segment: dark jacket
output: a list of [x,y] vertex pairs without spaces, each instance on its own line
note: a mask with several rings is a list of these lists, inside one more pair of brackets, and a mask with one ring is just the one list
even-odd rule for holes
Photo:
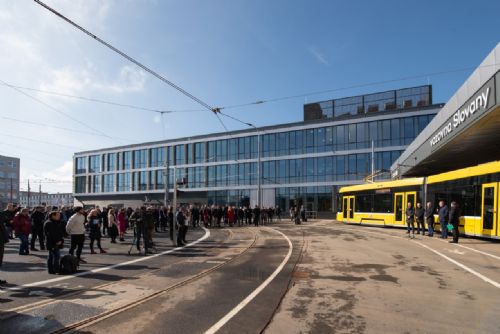
[[155,227],[155,215],[151,210],[150,212],[149,210],[144,213],[143,218],[145,226],[146,229],[153,230]]
[[0,216],[0,220],[4,223],[6,227],[8,227],[12,226],[12,221],[16,214],[16,211],[10,211],[6,209],[7,210],[2,211],[2,213]]
[[89,237],[95,239],[100,239],[101,237],[101,228],[102,220],[99,216],[95,216],[93,217],[89,217],[88,219],[89,233]]
[[34,227],[42,227],[44,223],[45,217],[45,213],[37,210],[35,210],[31,215],[31,219],[33,223]]
[[407,208],[405,212],[406,216],[406,222],[413,223],[415,219],[415,211],[413,207],[409,208]]
[[4,223],[0,221],[0,245],[1,245],[5,244],[9,242],[9,238],[8,233],[7,231]]
[[418,208],[418,206],[415,210],[415,213],[416,219],[418,222],[422,222],[424,221],[425,209],[422,207]]
[[177,214],[177,224],[181,226],[185,226],[186,224],[186,220],[185,215],[181,212],[183,211],[178,211]]
[[439,208],[438,210],[439,222],[442,223],[446,223],[448,220],[449,211],[447,205],[443,205],[445,206]]
[[56,243],[60,241],[64,242],[65,226],[64,222],[60,221],[56,221],[49,219],[44,223],[44,232],[46,239],[46,246],[48,250],[53,249],[57,247]]
[[448,221],[450,225],[451,223],[454,227],[458,227],[459,223],[460,211],[458,206],[454,206],[456,207],[451,207],[451,209],[449,210],[449,214]]
[[430,208],[426,208],[425,211],[425,219],[426,219],[428,224],[432,224],[433,225],[435,221],[434,218],[434,211],[432,207]]

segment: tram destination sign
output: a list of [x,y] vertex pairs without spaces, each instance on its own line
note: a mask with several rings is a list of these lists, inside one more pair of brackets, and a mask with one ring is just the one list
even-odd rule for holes
[[476,118],[490,107],[494,103],[495,97],[495,92],[493,82],[491,79],[488,83],[483,86],[480,90],[452,115],[442,127],[433,135],[429,141],[430,147],[432,148],[455,131],[457,131],[466,124],[471,122],[471,120]]

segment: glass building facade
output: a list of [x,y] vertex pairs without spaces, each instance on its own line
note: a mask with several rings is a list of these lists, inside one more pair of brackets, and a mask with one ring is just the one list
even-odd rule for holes
[[[77,199],[87,204],[120,203],[141,202],[147,200],[161,203],[168,175],[169,192],[173,192],[174,181],[183,178],[186,182],[179,197],[180,202],[195,202],[203,204],[257,205],[258,178],[261,178],[261,200],[264,207],[279,205],[285,211],[292,205],[304,205],[308,211],[331,212],[335,210],[335,198],[338,187],[349,184],[359,183],[372,172],[372,162],[375,171],[387,170],[413,140],[426,126],[440,109],[439,105],[426,105],[411,109],[399,108],[398,95],[403,102],[410,97],[402,95],[405,89],[391,95],[396,106],[391,112],[377,113],[365,112],[361,118],[358,113],[352,117],[344,116],[359,107],[352,107],[358,97],[344,99],[337,110],[336,100],[331,101],[333,115],[342,114],[341,120],[334,117],[313,121],[287,124],[201,136],[76,153],[74,157],[74,192]],[[361,97],[363,103],[386,105],[389,94],[385,92]],[[409,94],[417,92],[412,87]]]

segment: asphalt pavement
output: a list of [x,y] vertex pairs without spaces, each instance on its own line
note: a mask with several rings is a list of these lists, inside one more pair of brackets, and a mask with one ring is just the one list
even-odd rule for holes
[[414,239],[407,238],[405,230],[341,224],[333,221],[320,220],[296,225],[284,220],[265,227],[242,227],[190,230],[187,247],[175,250],[165,233],[156,234],[157,254],[150,256],[127,254],[132,236],[123,244],[110,244],[108,240],[103,241],[108,254],[84,255],[88,261],[75,276],[57,276],[46,274],[46,254],[39,251],[29,256],[17,256],[16,241],[8,245],[2,276],[6,277],[10,285],[0,291],[0,333],[61,333],[71,329],[75,333],[229,333],[500,333],[500,243],[470,238],[461,239],[459,244],[450,244],[440,239],[419,235]]

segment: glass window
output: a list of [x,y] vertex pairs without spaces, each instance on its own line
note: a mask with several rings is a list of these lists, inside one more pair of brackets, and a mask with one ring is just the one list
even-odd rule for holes
[[305,153],[312,153],[314,152],[315,140],[314,141],[315,130],[313,129],[309,129],[304,131],[306,136],[305,139],[305,149],[306,147]]
[[415,137],[414,124],[414,117],[409,117],[404,119],[404,139],[405,137],[404,143],[405,145],[411,143]]
[[100,193],[102,191],[101,186],[101,176],[99,175],[95,175],[97,176],[92,176],[93,180],[93,182],[92,189],[94,193]]
[[392,120],[391,121],[391,145],[395,146],[398,145],[402,145],[401,139],[400,128],[401,128],[400,123],[400,119],[394,119]]
[[383,120],[385,121],[381,121],[381,125],[382,129],[381,130],[383,142],[382,140],[382,146],[387,146],[391,145],[391,140],[390,142],[391,136],[391,121],[389,120]]
[[217,155],[217,149],[216,142],[214,141],[209,141],[208,144],[208,153],[207,162],[214,162],[216,159]]
[[86,157],[79,157],[75,159],[75,174],[82,174],[86,173],[87,170],[86,165]]
[[194,162],[194,145],[191,143],[190,143],[186,145],[187,153],[186,151],[187,158],[186,160],[188,164],[193,164]]
[[357,170],[356,161],[357,163],[357,158],[355,154],[353,154],[348,156],[348,172],[351,176],[356,174]]
[[205,147],[204,143],[195,143],[195,149],[194,147],[195,153],[195,163],[200,163],[205,162]]
[[165,148],[161,147],[159,148],[154,148],[150,150],[150,153],[151,167],[162,167],[165,163]]
[[75,193],[86,193],[86,177],[84,176],[77,176],[79,177],[75,177]]
[[90,161],[89,166],[90,164],[89,172],[92,173],[97,173],[101,172],[101,156],[99,155],[93,155],[89,157]]
[[226,161],[227,159],[227,140],[220,140],[216,141],[216,161]]
[[107,165],[106,170],[109,171],[115,171],[117,166],[116,167],[117,154],[115,153],[111,153],[107,154]]
[[237,160],[238,158],[238,139],[229,139],[228,142],[228,160]]
[[134,153],[134,169],[146,168],[147,166],[147,150],[143,149],[144,150],[135,150]]
[[276,155],[282,156],[290,154],[288,153],[289,145],[289,133],[287,132],[282,132],[277,134],[276,135],[277,139],[276,140]]
[[115,174],[107,174],[105,175],[104,176],[104,192],[106,193],[110,193],[115,191]]
[[184,144],[180,144],[182,145],[176,145],[175,148],[175,161],[176,165],[181,165],[185,164],[185,149]]
[[132,165],[132,153],[131,151],[127,151],[122,153],[123,155],[123,170],[127,170],[131,169]]
[[135,172],[134,175],[134,190],[138,191],[142,191],[147,190],[148,178],[147,179],[148,173],[148,172],[143,171],[141,172]]
[[372,147],[368,143],[368,132],[367,123],[360,123],[356,124],[356,137],[357,147],[358,149],[363,148]]
[[336,150],[345,150],[345,146],[347,134],[346,131],[346,126],[342,125],[336,127],[336,141],[335,139],[336,145]]
[[128,173],[119,173],[117,174],[118,180],[118,184],[117,191],[122,192],[127,192],[131,190],[131,173],[127,172]]

